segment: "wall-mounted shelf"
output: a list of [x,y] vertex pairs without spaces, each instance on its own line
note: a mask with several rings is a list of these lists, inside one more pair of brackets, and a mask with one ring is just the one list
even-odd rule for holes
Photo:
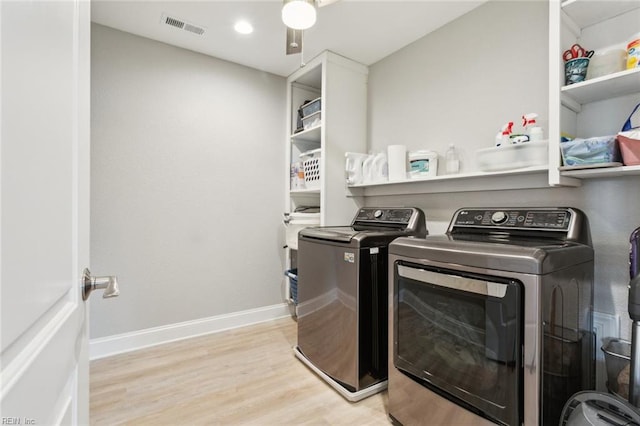
[[584,28],[592,25],[612,18],[634,10],[639,8],[638,2],[630,1],[621,2],[607,1],[579,0],[565,0],[561,5],[563,12],[569,16],[578,27]]
[[621,166],[619,167],[612,167],[598,168],[574,170],[561,172],[562,176],[573,177],[582,179],[595,178],[617,177],[632,176],[640,176],[640,166]]
[[347,186],[347,196],[377,196],[459,192],[501,190],[541,188],[548,188],[548,166],[543,166],[532,167],[496,172],[476,172],[411,179],[400,181],[388,181]]
[[561,87],[562,98],[561,98],[562,104],[569,108],[576,113],[580,112],[582,104],[612,98],[637,92],[640,90],[640,67],[634,69],[626,70],[592,79],[566,86]]

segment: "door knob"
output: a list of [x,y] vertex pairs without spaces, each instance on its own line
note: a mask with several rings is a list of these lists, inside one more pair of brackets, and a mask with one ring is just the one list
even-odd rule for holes
[[112,276],[96,277],[92,276],[88,268],[85,268],[83,272],[82,287],[83,300],[87,300],[93,290],[102,289],[104,290],[103,294],[103,298],[117,297],[119,294],[119,289],[116,276]]

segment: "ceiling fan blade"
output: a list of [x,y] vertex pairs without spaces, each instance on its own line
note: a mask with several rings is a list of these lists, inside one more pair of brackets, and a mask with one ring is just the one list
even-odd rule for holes
[[288,55],[302,53],[303,34],[303,30],[297,30],[287,27],[286,28],[286,54]]

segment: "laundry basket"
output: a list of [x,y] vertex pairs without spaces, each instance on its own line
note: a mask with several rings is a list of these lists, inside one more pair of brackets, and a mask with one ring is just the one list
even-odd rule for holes
[[297,289],[298,291],[298,284],[297,269],[290,269],[285,271],[285,275],[289,278],[290,287],[289,285],[289,295],[295,306],[298,304]]
[[316,189],[320,188],[321,164],[321,148],[320,148],[305,152],[300,154],[300,158],[303,162],[304,178],[306,189]]

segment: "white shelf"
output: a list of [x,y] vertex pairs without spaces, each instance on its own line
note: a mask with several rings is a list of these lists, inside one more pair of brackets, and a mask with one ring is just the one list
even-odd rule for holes
[[[580,105],[592,102],[640,92],[640,68],[636,68],[622,71],[562,87],[561,90],[563,100],[563,104],[575,112],[579,112],[579,108],[570,101],[572,101]],[[566,98],[569,98],[568,102]]]
[[[627,113],[627,100],[640,95],[640,68],[625,70],[567,86],[561,86],[557,84],[563,76],[556,74],[562,70],[562,49],[576,42],[595,47],[601,47],[621,43],[636,30],[637,18],[640,14],[640,0],[569,0],[561,1],[560,6],[553,0],[550,4],[550,98],[553,103],[550,107],[550,133],[559,136],[550,139],[559,146],[560,131],[578,135],[608,134],[616,117],[620,116],[621,121]],[[580,185],[580,180],[585,179],[633,177],[640,176],[640,166],[628,166],[559,170],[557,158],[550,156],[550,182],[554,185]],[[557,110],[554,104],[558,101],[565,109]],[[556,151],[552,146],[550,153]],[[554,81],[556,75],[561,78]]]
[[475,172],[395,181],[388,181],[347,186],[347,196],[377,196],[398,195],[479,191],[542,188],[548,188],[548,166],[537,166],[511,170],[495,172]]
[[316,188],[314,189],[309,189],[291,190],[290,193],[291,196],[302,196],[309,195],[320,194],[320,188]]
[[637,0],[617,1],[571,0],[567,0],[561,3],[562,9],[581,29],[617,16],[634,10],[640,8],[640,4]]
[[321,124],[312,128],[304,130],[300,132],[292,134],[291,137],[292,142],[295,143],[302,141],[307,142],[314,142],[319,144],[321,140]]
[[586,169],[566,171],[561,171],[561,176],[573,177],[582,179],[595,178],[620,177],[629,176],[640,176],[640,166],[621,166],[619,167],[610,167]]

